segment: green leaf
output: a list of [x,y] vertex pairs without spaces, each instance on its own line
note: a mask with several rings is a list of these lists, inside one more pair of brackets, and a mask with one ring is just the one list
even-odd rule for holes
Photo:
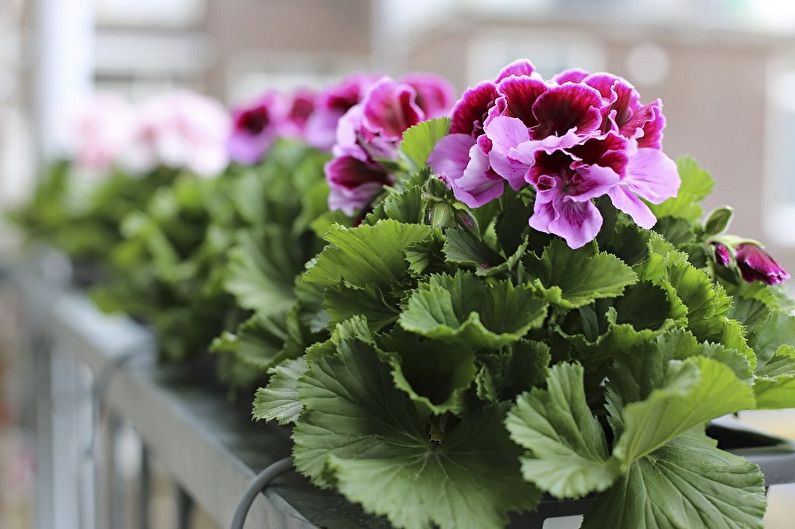
[[285,315],[267,315],[259,313],[252,316],[240,325],[234,333],[226,332],[214,340],[211,346],[211,350],[216,353],[226,353],[231,354],[240,362],[252,367],[256,367],[263,372],[283,358],[282,349],[288,337],[288,332]]
[[511,443],[502,424],[504,409],[498,405],[487,406],[458,420],[442,422],[436,417],[430,427],[426,417],[418,414],[411,399],[395,387],[390,368],[382,362],[372,345],[354,339],[336,355],[323,357],[312,363],[299,382],[298,392],[306,408],[294,430],[294,460],[299,471],[321,486],[335,485],[349,500],[362,504],[368,511],[386,516],[395,527],[411,529],[499,529],[506,525],[508,512],[532,507],[538,501],[538,492],[521,479],[518,462],[519,449]]
[[426,412],[438,415],[447,412],[459,415],[465,408],[464,395],[471,385],[476,374],[474,349],[454,344],[447,344],[432,340],[425,340],[415,335],[397,330],[377,342],[384,352],[383,356],[393,368],[393,375],[396,387],[402,390]]
[[298,382],[300,378],[306,371],[308,367],[305,358],[299,358],[286,361],[274,367],[269,370],[271,377],[266,387],[257,389],[253,407],[253,417],[258,420],[276,421],[281,425],[295,423],[303,410],[303,405],[299,398],[298,391]]
[[513,401],[519,394],[545,382],[547,373],[547,369],[551,360],[550,347],[544,343],[537,341],[521,340],[513,344],[505,351],[493,354],[480,354],[479,361],[482,365],[476,379],[478,396],[482,399],[492,401]]
[[613,487],[599,495],[590,511],[586,515],[581,529],[762,529],[765,509],[765,494],[763,477],[757,466],[742,458],[717,449],[716,442],[699,433],[687,433],[632,465],[628,473],[616,482]]
[[608,488],[618,476],[616,468],[608,462],[607,445],[601,425],[591,412],[586,402],[583,380],[583,367],[577,364],[561,363],[551,368],[547,381],[548,390],[536,389],[521,396],[509,414],[506,423],[512,439],[530,451],[522,460],[522,471],[526,479],[559,498],[577,497]]
[[614,447],[613,454],[625,470],[636,460],[655,451],[685,432],[722,415],[756,407],[752,388],[738,379],[728,366],[709,358],[694,357],[682,362],[674,361],[664,367],[663,385],[651,392],[645,400],[625,404],[623,412],[623,433]]
[[400,325],[407,330],[431,338],[468,345],[474,347],[495,348],[519,340],[530,329],[541,325],[547,313],[547,306],[543,299],[537,297],[531,288],[524,286],[515,287],[507,280],[489,284],[468,272],[459,272],[455,276],[433,275],[412,294],[399,318]]
[[412,224],[403,224],[393,220],[382,220],[373,225],[364,225],[350,229],[337,225],[331,227],[324,238],[330,243],[310,265],[303,277],[303,281],[328,286],[334,286],[343,280],[351,286],[364,288],[373,285],[387,286],[399,281],[407,271],[408,265],[405,259],[405,250],[418,242],[428,240],[435,236],[436,230],[428,226]]
[[443,251],[448,262],[473,267],[479,275],[487,272],[504,261],[499,254],[469,231],[461,228],[446,229]]
[[450,127],[450,118],[444,117],[424,121],[410,128],[404,132],[402,141],[399,148],[401,152],[409,161],[414,171],[421,170],[427,166],[427,160],[437,142],[443,137],[447,135]]
[[535,287],[545,295],[550,302],[566,308],[577,308],[591,303],[597,299],[620,296],[627,286],[635,284],[638,279],[632,269],[615,256],[605,253],[595,252],[591,246],[572,251],[562,240],[555,239],[544,250],[540,258],[530,253],[525,259],[525,267]]
[[385,216],[390,219],[405,223],[414,224],[419,224],[423,223],[423,216],[425,205],[422,199],[422,187],[419,185],[409,185],[399,191],[392,188],[387,188],[387,193],[383,201],[382,206]]
[[681,182],[681,186],[676,197],[669,199],[658,205],[650,204],[650,208],[657,217],[671,216],[685,219],[691,222],[697,222],[704,214],[700,202],[713,191],[714,181],[708,172],[699,167],[693,159],[688,157],[681,157],[676,160]]
[[649,244],[650,251],[648,259],[638,271],[642,280],[648,280],[669,292],[669,298],[678,297],[687,308],[687,328],[701,341],[709,341],[721,343],[727,347],[735,349],[746,357],[752,368],[757,366],[757,357],[746,341],[744,328],[739,322],[728,317],[733,301],[719,284],[715,284],[705,272],[692,266],[684,253],[675,250],[658,235],[654,235]]
[[348,286],[341,284],[325,289],[323,305],[330,318],[331,323],[338,323],[358,315],[365,317],[372,328],[378,330],[389,325],[397,320],[399,313],[394,303],[388,302],[383,293],[377,287],[361,288]]
[[795,407],[795,346],[789,345],[781,345],[769,362],[759,369],[753,387],[756,398],[757,409],[772,409],[791,408]]
[[294,238],[276,225],[263,226],[259,239],[252,233],[241,234],[238,246],[231,250],[226,283],[226,289],[235,296],[240,306],[265,313],[277,313],[286,310],[294,302],[293,287],[295,278],[303,269],[303,258],[296,254]]

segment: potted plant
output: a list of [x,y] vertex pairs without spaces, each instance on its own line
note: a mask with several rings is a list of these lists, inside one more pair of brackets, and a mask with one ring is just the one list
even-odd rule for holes
[[327,244],[296,283],[295,320],[309,325],[303,344],[284,348],[254,403],[255,417],[293,425],[295,468],[319,486],[333,489],[400,528],[505,528],[509,513],[533,512],[545,496],[569,500],[590,498],[583,528],[698,527],[762,527],[766,484],[757,464],[718,448],[704,430],[710,420],[741,410],[795,407],[795,328],[790,299],[778,285],[790,276],[755,242],[724,234],[732,213],[725,207],[705,217],[700,202],[712,189],[712,178],[689,158],[672,161],[662,151],[663,114],[660,101],[644,104],[636,90],[621,77],[571,70],[545,81],[526,60],[506,66],[497,78],[466,90],[448,117],[423,121],[417,102],[429,99],[400,82],[383,79],[340,121],[347,126],[326,169],[332,207],[359,215],[359,226],[332,225],[324,235]]

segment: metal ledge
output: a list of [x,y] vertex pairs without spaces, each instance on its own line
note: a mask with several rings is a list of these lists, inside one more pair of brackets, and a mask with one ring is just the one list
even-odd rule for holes
[[[84,296],[50,284],[32,273],[16,273],[16,283],[28,305],[28,313],[36,313],[39,324],[50,340],[71,351],[97,375],[113,358],[139,348],[142,356],[133,358],[114,374],[107,393],[107,402],[114,414],[131,423],[151,452],[182,487],[221,527],[227,527],[245,489],[259,470],[289,454],[291,444],[288,430],[250,421],[247,409],[230,401],[219,389],[196,383],[196,373],[183,367],[158,365],[150,353],[152,338],[148,331],[127,318],[103,314]],[[319,489],[293,471],[281,477],[255,500],[247,519],[246,528],[324,529],[389,528],[389,523],[368,515],[336,493]]]

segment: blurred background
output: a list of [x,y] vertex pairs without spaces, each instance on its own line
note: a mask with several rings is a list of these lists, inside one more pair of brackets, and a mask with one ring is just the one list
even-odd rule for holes
[[[321,86],[352,71],[373,69],[394,75],[410,70],[427,70],[445,75],[460,89],[494,76],[503,64],[527,56],[545,76],[568,67],[611,71],[632,81],[646,101],[662,97],[668,122],[664,146],[671,157],[690,153],[716,177],[716,190],[708,205],[731,204],[738,211],[731,231],[765,242],[785,268],[795,269],[795,4],[790,0],[0,0],[0,207],[19,203],[27,196],[44,161],[59,155],[68,143],[68,117],[75,104],[95,90],[115,92],[135,100],[176,87],[189,87],[229,103],[245,100],[267,87]],[[14,380],[4,375],[11,359],[0,350],[0,529],[29,528],[29,494],[35,467],[23,436],[14,429],[9,401]],[[775,491],[767,527],[789,529],[793,514],[792,491]],[[789,415],[769,420],[760,415],[753,420],[795,437],[795,425]],[[15,326],[0,317],[0,326]]]

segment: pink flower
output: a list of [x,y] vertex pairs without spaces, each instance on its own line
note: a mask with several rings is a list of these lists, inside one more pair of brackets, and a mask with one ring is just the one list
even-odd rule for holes
[[412,74],[398,81],[384,76],[370,86],[361,102],[350,108],[338,123],[336,141],[332,151],[335,158],[326,165],[326,175],[330,188],[329,205],[332,210],[342,210],[350,215],[353,211],[366,207],[385,185],[391,184],[395,177],[379,162],[395,162],[398,158],[398,147],[404,132],[409,128],[431,117],[438,116],[446,111],[451,101],[449,84],[440,78],[426,74]]
[[563,236],[571,247],[578,247],[593,239],[601,226],[601,216],[590,200],[606,194],[615,207],[631,216],[638,225],[648,229],[657,222],[646,202],[657,204],[677,194],[680,182],[675,163],[661,151],[662,134],[665,124],[660,100],[643,105],[636,90],[625,80],[609,74],[589,74],[581,70],[568,70],[545,82],[527,61],[518,61],[506,67],[493,82],[484,82],[466,91],[454,108],[450,134],[438,142],[428,161],[429,165],[451,188],[456,197],[471,207],[479,207],[501,196],[506,182],[517,191],[530,184],[536,189],[536,201],[530,223],[534,229]]
[[308,123],[315,110],[318,97],[314,91],[308,88],[297,88],[289,96],[289,102],[287,107],[286,120],[286,134],[298,138],[305,138]]
[[628,160],[625,152],[626,140],[612,132],[602,137],[592,137],[579,144],[566,149],[559,148],[548,152],[542,149],[534,152],[535,159],[528,173],[527,180],[537,189],[533,215],[529,219],[530,226],[536,230],[561,236],[571,248],[579,248],[595,238],[602,226],[602,216],[591,200],[604,194],[618,183],[627,168]]
[[750,282],[757,281],[757,280],[769,285],[776,285],[781,283],[790,278],[790,274],[785,271],[766,251],[756,244],[748,242],[738,244],[735,248],[735,255],[738,267],[744,280]]
[[305,134],[307,142],[318,149],[330,150],[335,143],[338,121],[345,113],[360,102],[370,85],[378,78],[368,74],[354,74],[331,86],[318,96],[314,111],[307,121]]
[[732,256],[731,251],[725,244],[718,242],[711,242],[714,250],[714,257],[716,264],[722,267],[727,267],[731,264],[732,260]]
[[82,168],[91,170],[106,171],[116,162],[122,152],[127,148],[132,137],[134,121],[133,109],[127,101],[115,95],[98,93],[82,103],[75,111],[72,124],[72,154],[77,165]]
[[181,91],[160,96],[146,102],[138,109],[131,146],[122,154],[122,162],[129,170],[140,173],[152,170],[159,165],[190,170],[200,176],[207,177],[218,175],[228,164],[227,144],[230,128],[229,116],[223,107],[215,101],[195,93]]
[[228,147],[229,157],[234,161],[244,165],[253,165],[260,161],[277,137],[286,132],[288,110],[280,94],[274,91],[268,91],[249,104],[236,108],[232,114],[232,129],[228,141]]

